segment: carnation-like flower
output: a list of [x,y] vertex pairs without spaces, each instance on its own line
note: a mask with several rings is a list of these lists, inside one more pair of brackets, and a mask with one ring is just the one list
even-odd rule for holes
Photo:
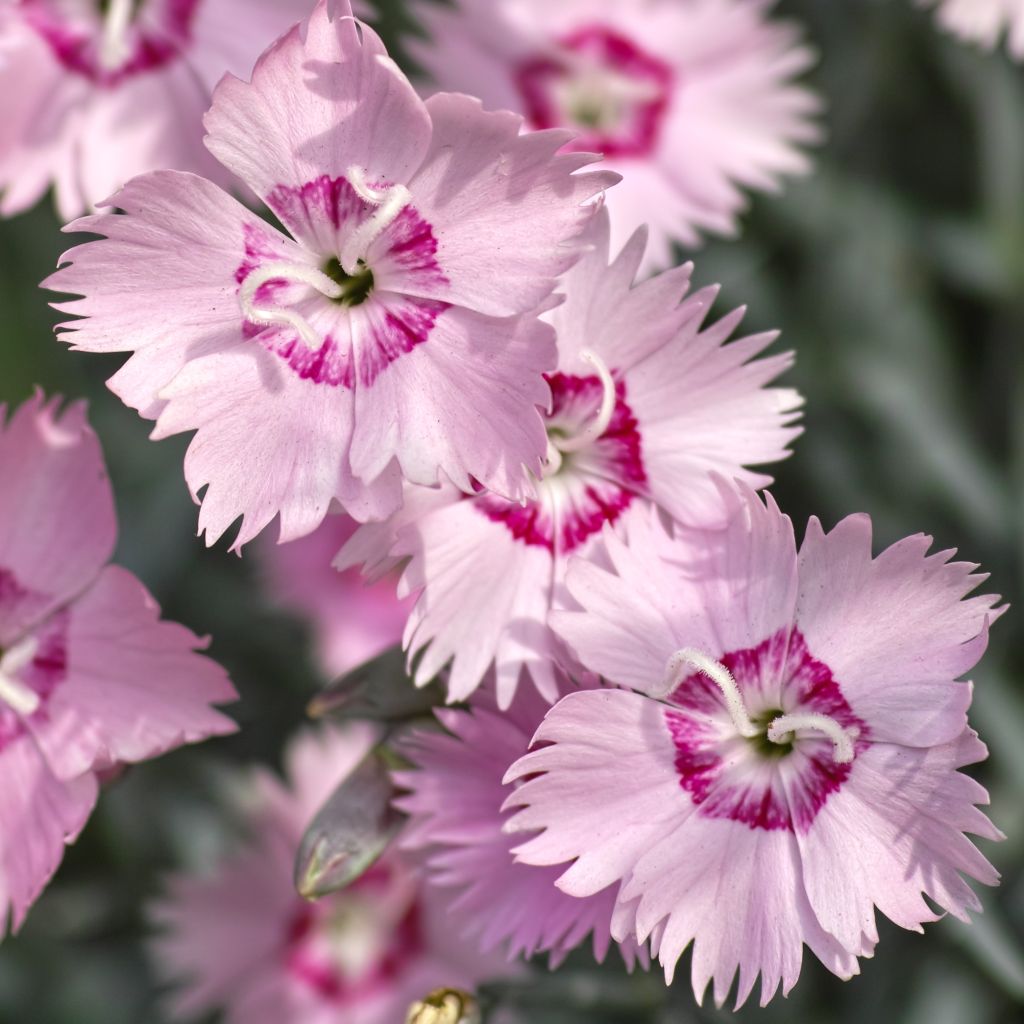
[[32,206],[52,184],[61,218],[71,219],[103,200],[136,174],[166,166],[195,171],[227,182],[231,179],[202,146],[202,117],[216,83],[226,71],[245,75],[266,45],[309,12],[311,0],[1,0],[0,13],[0,210],[6,216]]
[[159,974],[182,984],[173,1001],[176,1015],[190,1018],[221,1007],[232,1024],[398,1024],[413,1001],[441,986],[473,987],[494,965],[453,940],[442,910],[425,897],[414,871],[399,857],[389,853],[348,888],[311,904],[297,894],[292,883],[293,859],[304,828],[331,792],[354,769],[376,740],[374,729],[361,725],[318,732],[310,730],[293,739],[286,754],[286,783],[261,768],[250,777],[249,816],[251,839],[209,872],[172,876],[151,917],[163,930],[150,947]]
[[813,120],[819,100],[794,81],[814,60],[793,26],[770,19],[766,0],[465,0],[452,7],[422,0],[415,7],[431,41],[411,40],[411,51],[439,86],[479,95],[489,108],[522,111],[533,128],[568,127],[578,132],[577,147],[603,153],[611,166],[624,174],[623,183],[608,195],[616,249],[644,222],[652,227],[648,264],[662,267],[672,264],[672,240],[692,247],[703,233],[733,234],[746,203],[744,189],[777,190],[781,176],[806,172],[810,164],[799,147],[819,136]]
[[[403,753],[413,762],[414,770],[393,773],[398,785],[409,791],[395,802],[409,817],[400,841],[404,848],[420,851],[433,883],[445,890],[454,890],[448,911],[485,951],[503,947],[510,958],[549,951],[552,968],[591,934],[595,958],[603,961],[611,944],[611,924],[617,885],[581,900],[554,887],[560,868],[529,866],[515,861],[511,851],[521,837],[510,837],[501,830],[510,813],[501,809],[508,792],[501,781],[509,767],[528,750],[531,738],[550,707],[532,688],[522,688],[509,709],[500,713],[490,693],[481,692],[468,710],[441,709],[436,713],[447,732],[416,731],[403,743]],[[647,966],[646,953],[628,936],[619,948],[629,967],[639,959]]]
[[762,1005],[798,980],[804,943],[834,973],[847,979],[877,942],[876,908],[898,925],[915,930],[940,916],[925,899],[962,920],[980,904],[961,874],[993,885],[999,876],[964,833],[996,839],[1001,835],[975,805],[989,801],[984,788],[956,769],[983,759],[987,750],[966,723],[972,685],[956,681],[983,653],[997,598],[968,595],[984,578],[946,551],[928,555],[930,539],[919,535],[898,542],[873,559],[869,518],[849,516],[827,535],[813,518],[798,554],[789,518],[747,491],[729,528],[717,534],[680,530],[672,540],[653,516],[630,516],[625,537],[609,536],[602,563],[575,560],[567,584],[583,610],[556,614],[553,624],[589,669],[634,691],[598,690],[569,694],[550,712],[534,739],[542,746],[519,760],[506,779],[521,782],[507,802],[523,808],[510,822],[511,829],[545,830],[515,850],[523,861],[536,865],[571,864],[557,882],[566,892],[583,897],[622,881],[617,934],[649,939],[670,980],[683,949],[692,944],[692,984],[699,999],[711,980],[716,1003],[724,1002],[738,970],[737,1005],[745,1002],[760,973]]
[[942,28],[965,40],[993,49],[1005,35],[1008,48],[1013,57],[1019,60],[1024,58],[1024,2],[1020,0],[917,0],[919,5],[937,8],[935,16]]
[[318,663],[325,677],[332,678],[342,675],[400,642],[412,601],[398,599],[395,594],[395,581],[389,578],[369,585],[356,568],[338,573],[330,565],[340,547],[352,536],[358,525],[349,516],[330,516],[313,534],[287,545],[266,543],[260,550],[269,594],[280,604],[307,618],[312,626]]
[[560,150],[570,136],[563,130],[520,135],[521,118],[509,113],[487,113],[470,97],[445,94],[421,101],[371,30],[347,16],[347,0],[319,3],[305,29],[298,26],[262,55],[248,84],[228,75],[219,85],[206,120],[209,150],[258,193],[295,238],[285,235],[203,178],[167,171],[137,177],[110,201],[125,214],[103,213],[68,227],[108,236],[72,249],[47,286],[86,297],[59,307],[87,318],[64,325],[77,349],[135,352],[109,385],[125,402],[156,422],[154,438],[196,429],[184,466],[194,496],[205,486],[199,525],[211,543],[242,515],[236,548],[249,541],[279,513],[282,541],[312,532],[335,501],[360,520],[391,514],[401,502],[401,478],[431,486],[443,475],[465,491],[477,482],[514,500],[530,493],[529,468],[539,473],[546,441],[540,412],[550,395],[542,376],[554,363],[552,330],[533,315],[578,253],[569,241],[594,213],[587,201],[616,178],[607,172],[573,173],[598,158]]
[[635,287],[634,280],[645,246],[641,231],[609,266],[608,221],[602,213],[587,232],[588,253],[562,280],[567,301],[550,315],[558,340],[558,369],[547,377],[553,399],[545,420],[549,450],[536,497],[519,504],[484,491],[468,499],[454,489],[416,494],[388,526],[367,525],[342,554],[342,566],[361,559],[373,568],[408,556],[400,592],[422,591],[404,634],[411,657],[423,652],[416,666],[417,682],[426,683],[451,659],[448,688],[452,701],[466,698],[494,664],[499,705],[508,707],[524,669],[550,701],[555,700],[560,666],[572,661],[547,625],[549,611],[562,601],[562,579],[569,556],[585,552],[606,525],[635,503],[654,502],[674,520],[705,525],[724,521],[725,509],[711,473],[740,478],[755,488],[767,485],[771,478],[745,468],[783,458],[800,428],[793,426],[801,400],[794,390],[766,386],[791,363],[791,353],[755,358],[777,335],[767,332],[725,343],[744,315],[739,309],[707,327],[704,322],[717,290],[709,287],[684,300],[692,267],[677,268]]
[[206,645],[181,625],[159,621],[159,609],[141,583],[126,570],[107,564],[115,544],[117,530],[113,499],[98,441],[86,423],[84,406],[78,404],[63,412],[37,395],[6,419],[6,409],[0,405],[0,671],[0,770],[6,780],[0,814],[0,936],[5,929],[9,909],[14,930],[57,868],[65,843],[73,841],[87,820],[98,794],[97,774],[122,762],[138,762],[188,742],[232,731],[235,724],[209,706],[236,697],[223,669],[195,651]]

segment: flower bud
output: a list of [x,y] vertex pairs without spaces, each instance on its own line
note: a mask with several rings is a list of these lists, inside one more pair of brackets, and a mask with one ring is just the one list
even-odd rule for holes
[[368,661],[331,683],[312,700],[308,707],[308,714],[315,719],[329,716],[347,719],[361,719],[390,723],[399,723],[428,716],[435,705],[444,703],[444,693],[436,683],[420,688],[410,685],[405,664],[405,655],[400,647],[395,647]]
[[319,811],[306,831],[296,856],[294,878],[296,889],[306,899],[315,900],[343,888],[357,879],[381,856],[400,826],[403,817],[391,807],[393,788],[389,773],[389,752],[379,746],[369,753],[351,775],[342,782]]

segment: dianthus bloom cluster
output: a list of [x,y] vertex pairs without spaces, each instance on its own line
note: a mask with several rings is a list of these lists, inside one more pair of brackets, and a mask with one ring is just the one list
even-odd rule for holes
[[[602,960],[614,944],[629,968],[659,961],[669,982],[687,948],[695,995],[745,1002],[759,979],[762,1004],[796,984],[805,946],[833,973],[848,979],[877,944],[876,911],[905,928],[979,908],[963,876],[994,885],[997,874],[965,834],[1000,838],[981,810],[987,793],[959,769],[986,756],[967,720],[972,670],[1002,609],[994,596],[970,596],[984,577],[916,535],[874,555],[870,520],[854,515],[827,532],[812,518],[798,547],[791,522],[764,490],[800,432],[801,395],[778,382],[793,357],[767,353],[776,333],[739,334],[744,309],[713,316],[714,288],[691,289],[692,264],[643,276],[670,256],[669,240],[734,229],[744,186],[766,188],[803,167],[817,101],[795,81],[810,55],[762,0],[505,2],[424,9],[434,39],[417,50],[438,79],[490,95],[438,93],[423,101],[346,0],[324,1],[261,55],[249,81],[226,75],[205,118],[209,154],[267,204],[273,224],[206,177],[167,168],[139,175],[68,230],[99,235],[72,248],[46,286],[71,295],[62,335],[82,352],[130,352],[109,388],[154,425],[154,438],[194,430],[183,467],[209,544],[235,526],[238,550],[276,521],[283,550],[263,558],[280,600],[314,615],[325,668],[341,672],[402,636],[411,683],[444,685],[450,705],[410,732],[353,727],[300,739],[289,757],[289,785],[258,775],[249,846],[209,878],[177,877],[155,914],[167,931],[154,949],[167,974],[184,977],[183,1013],[226,1007],[231,1021],[384,1023],[430,987],[474,984],[493,970],[491,951],[559,961],[585,941]],[[0,440],[0,476],[20,483],[0,500],[0,753],[26,782],[6,806],[1,886],[19,919],[91,808],[99,771],[226,728],[209,706],[232,692],[186,631],[163,625],[135,579],[103,566],[113,540],[112,511],[95,444],[76,408],[62,418],[37,399],[16,415]],[[402,820],[395,846],[340,893],[309,906],[293,893],[290,866],[306,823],[334,790],[352,795],[341,845],[354,864],[371,844],[358,781],[385,743]],[[53,53],[108,98],[157,59],[177,69],[193,30],[174,21],[173,62],[151,29],[214,5],[111,2],[80,45]],[[320,578],[336,549],[335,567],[383,580],[353,616],[345,584]],[[42,16],[71,6],[23,2],[16,13],[38,35]],[[478,950],[459,960],[437,913]],[[622,174],[590,168],[602,152]]]

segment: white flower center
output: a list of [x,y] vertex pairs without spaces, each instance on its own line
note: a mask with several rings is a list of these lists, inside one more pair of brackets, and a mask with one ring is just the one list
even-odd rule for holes
[[130,47],[128,41],[128,30],[131,24],[135,0],[109,0],[103,20],[99,51],[99,64],[106,71],[115,71],[121,67],[130,54]]
[[38,643],[34,637],[27,637],[5,651],[0,659],[0,699],[20,715],[31,715],[39,706],[39,696],[30,688],[17,678],[17,674],[32,662],[38,650]]
[[586,55],[571,51],[563,51],[562,60],[568,66],[569,74],[555,83],[553,89],[555,100],[568,121],[581,128],[604,133],[613,132],[625,121],[634,108],[652,102],[659,97],[659,89],[655,83],[631,77],[594,60]]
[[[372,272],[363,258],[372,245],[394,222],[411,200],[409,190],[403,185],[393,185],[384,189],[375,189],[367,183],[365,171],[353,165],[346,173],[347,180],[360,198],[377,209],[347,236],[335,260],[329,260],[353,281],[348,289],[323,271],[307,265],[285,261],[277,261],[261,265],[246,277],[239,292],[239,303],[243,316],[252,323],[291,327],[311,350],[319,351],[325,340],[304,315],[293,308],[261,305],[256,298],[260,288],[274,280],[306,285],[335,302],[343,301],[353,291],[363,288],[367,277],[372,285]],[[358,300],[362,301],[366,293],[363,289]]]
[[[749,739],[762,735],[762,729],[751,719],[740,690],[731,672],[721,662],[694,648],[685,648],[676,652],[668,659],[664,676],[660,684],[650,695],[660,699],[667,697],[676,689],[691,670],[701,672],[717,685],[722,693],[730,716],[739,735]],[[830,716],[814,713],[781,714],[770,722],[764,735],[771,743],[782,744],[791,743],[799,731],[820,732],[833,742],[835,763],[846,764],[852,761],[855,753],[854,742],[859,734],[857,728],[846,728]]]
[[596,372],[602,386],[602,396],[600,405],[596,413],[580,430],[569,436],[558,434],[553,436],[549,433],[545,475],[556,475],[563,464],[563,455],[583,450],[598,440],[607,430],[614,414],[616,403],[616,388],[614,379],[605,362],[591,350],[583,350],[580,354],[580,358],[592,366]]

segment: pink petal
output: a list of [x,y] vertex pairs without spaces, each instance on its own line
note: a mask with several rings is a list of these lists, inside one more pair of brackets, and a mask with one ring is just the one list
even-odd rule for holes
[[198,526],[212,545],[240,515],[243,519],[233,547],[238,550],[280,514],[280,537],[284,542],[312,532],[322,521],[336,498],[352,513],[388,515],[399,502],[398,476],[385,471],[375,491],[358,483],[346,469],[345,458],[352,427],[352,393],[344,388],[322,387],[297,375],[270,350],[243,342],[231,350],[191,360],[161,393],[167,404],[158,421],[154,436],[166,436],[186,430],[197,430],[186,456],[185,475],[194,496],[205,486]]
[[417,680],[425,684],[451,660],[447,683],[450,702],[464,700],[478,687],[492,664],[496,668],[499,706],[508,708],[524,668],[529,673],[540,691],[553,701],[556,692],[552,661],[558,649],[545,624],[552,599],[554,567],[551,553],[547,548],[526,545],[516,540],[503,524],[492,521],[470,500],[458,500],[429,514],[404,530],[393,552],[410,558],[401,583],[407,591],[422,591],[408,621],[405,636],[411,659],[423,651],[417,670]]
[[45,401],[39,393],[19,407],[4,425],[4,408],[0,406],[0,505],[0,607],[4,615],[0,631],[0,647],[16,639],[89,585],[112,554],[117,530],[113,499],[98,440],[87,423],[84,403],[72,404],[61,413],[58,400]]
[[438,318],[428,339],[388,366],[371,385],[358,388],[355,399],[355,428],[351,452],[352,472],[363,480],[374,480],[394,457],[408,481],[431,486],[439,483],[438,470],[464,492],[472,493],[475,482],[514,501],[531,492],[524,466],[539,474],[547,440],[538,406],[546,406],[550,394],[541,372],[554,367],[555,355],[551,328],[529,317],[500,320],[452,307]]
[[505,782],[520,781],[508,797],[507,806],[519,809],[505,828],[516,833],[543,830],[514,849],[517,859],[532,866],[572,863],[557,881],[560,889],[579,898],[589,896],[627,878],[645,849],[686,821],[693,809],[689,795],[680,787],[674,764],[675,749],[664,722],[660,704],[638,694],[613,690],[590,690],[568,695],[555,705],[533,737],[533,745],[545,744],[520,758],[506,773]]
[[68,779],[95,768],[148,759],[180,745],[235,731],[235,724],[210,706],[238,698],[222,667],[195,652],[205,644],[183,626],[159,620],[159,609],[141,583],[125,570],[114,566],[104,569],[97,580],[71,608],[67,639],[67,673],[48,697],[43,710],[28,720],[31,730],[57,776]]
[[[506,713],[498,714],[486,699],[470,713],[449,710],[439,715],[450,734],[415,732],[403,748],[417,769],[395,774],[397,783],[409,791],[396,802],[410,817],[401,840],[404,848],[422,851],[433,884],[447,895],[448,915],[486,950],[503,946],[511,958],[550,951],[552,967],[593,932],[594,954],[602,961],[611,943],[609,927],[617,888],[612,887],[588,899],[577,899],[554,888],[560,869],[517,864],[511,852],[519,837],[503,834],[501,805],[508,792],[501,783],[504,769],[526,750],[533,730],[547,706],[534,692],[523,690]],[[629,966],[641,953],[634,942],[626,941],[621,950]],[[451,800],[452,787],[458,786],[459,800]]]
[[17,931],[27,912],[55,872],[62,858],[65,844],[73,841],[84,826],[96,801],[98,786],[95,776],[90,773],[62,782],[53,773],[30,735],[23,733],[7,740],[0,754],[0,768],[4,773],[5,784],[0,791],[0,912],[0,937],[4,934],[9,907],[11,912],[11,931]]
[[669,538],[657,515],[639,509],[625,518],[620,537],[605,533],[605,547],[613,572],[579,559],[571,561],[566,584],[584,612],[555,612],[551,617],[552,628],[567,641],[586,667],[619,684],[645,691],[661,682],[669,658],[682,647],[696,648],[716,658],[728,652],[753,647],[793,623],[797,589],[796,554],[791,522],[767,495],[765,504],[748,489],[737,497],[724,489],[719,492],[732,513],[726,530],[710,531],[676,529],[676,539]]
[[210,151],[265,199],[279,185],[299,187],[323,175],[344,176],[353,165],[367,172],[368,179],[406,183],[424,157],[430,138],[430,121],[422,103],[372,30],[347,19],[344,6],[331,18],[326,0],[321,0],[311,14],[305,33],[296,27],[264,53],[254,68],[251,85],[231,76],[222,79],[205,120]]
[[988,623],[1002,613],[995,595],[966,596],[987,578],[973,573],[974,565],[950,561],[952,551],[927,555],[932,540],[920,535],[897,542],[872,560],[871,522],[866,516],[849,516],[826,535],[816,519],[810,521],[800,555],[799,625],[814,656],[827,663],[859,716],[871,722],[873,739],[924,746],[953,741],[966,727],[966,710],[971,698],[968,684],[953,681],[973,667],[986,648]]
[[711,982],[715,1004],[723,1005],[738,971],[736,1008],[744,1004],[760,974],[760,1004],[767,1005],[781,984],[783,995],[788,994],[799,978],[805,942],[833,972],[847,979],[858,972],[857,960],[821,928],[810,909],[803,884],[799,852],[793,833],[750,829],[742,824],[693,816],[684,826],[668,832],[641,856],[623,893],[623,899],[638,898],[637,918],[639,934],[644,936],[660,922],[656,949],[670,984],[678,958],[692,942],[692,986],[698,1002]]
[[66,229],[107,235],[105,240],[87,242],[68,251],[61,259],[68,264],[44,281],[44,287],[86,297],[60,304],[61,311],[88,318],[62,324],[62,337],[80,351],[136,353],[111,380],[111,388],[129,405],[148,418],[156,418],[164,405],[160,392],[189,360],[230,347],[241,339],[242,326],[236,274],[245,255],[247,237],[256,238],[283,259],[302,260],[297,246],[216,186],[194,175],[164,170],[134,179],[112,200],[125,214],[104,213],[75,222]]
[[579,254],[572,242],[598,208],[586,202],[619,179],[608,172],[573,173],[597,159],[583,154],[557,153],[569,136],[562,131],[521,133],[522,119],[507,112],[485,112],[478,100],[460,94],[437,94],[426,102],[434,126],[431,144],[423,164],[410,183],[419,213],[431,224],[439,242],[437,258],[451,285],[419,292],[425,297],[442,299],[493,316],[510,316],[532,311],[550,294],[556,277],[570,267]]
[[858,755],[846,784],[825,803],[808,834],[798,836],[808,897],[822,926],[848,948],[857,949],[863,935],[876,941],[875,906],[899,926],[920,931],[922,924],[938,918],[921,894],[958,918],[967,920],[967,911],[981,907],[961,873],[992,886],[999,876],[962,830],[997,840],[1001,835],[975,805],[987,802],[987,794],[977,783],[954,769],[983,759],[988,753],[972,731],[966,729],[955,742],[924,749],[877,743]]

